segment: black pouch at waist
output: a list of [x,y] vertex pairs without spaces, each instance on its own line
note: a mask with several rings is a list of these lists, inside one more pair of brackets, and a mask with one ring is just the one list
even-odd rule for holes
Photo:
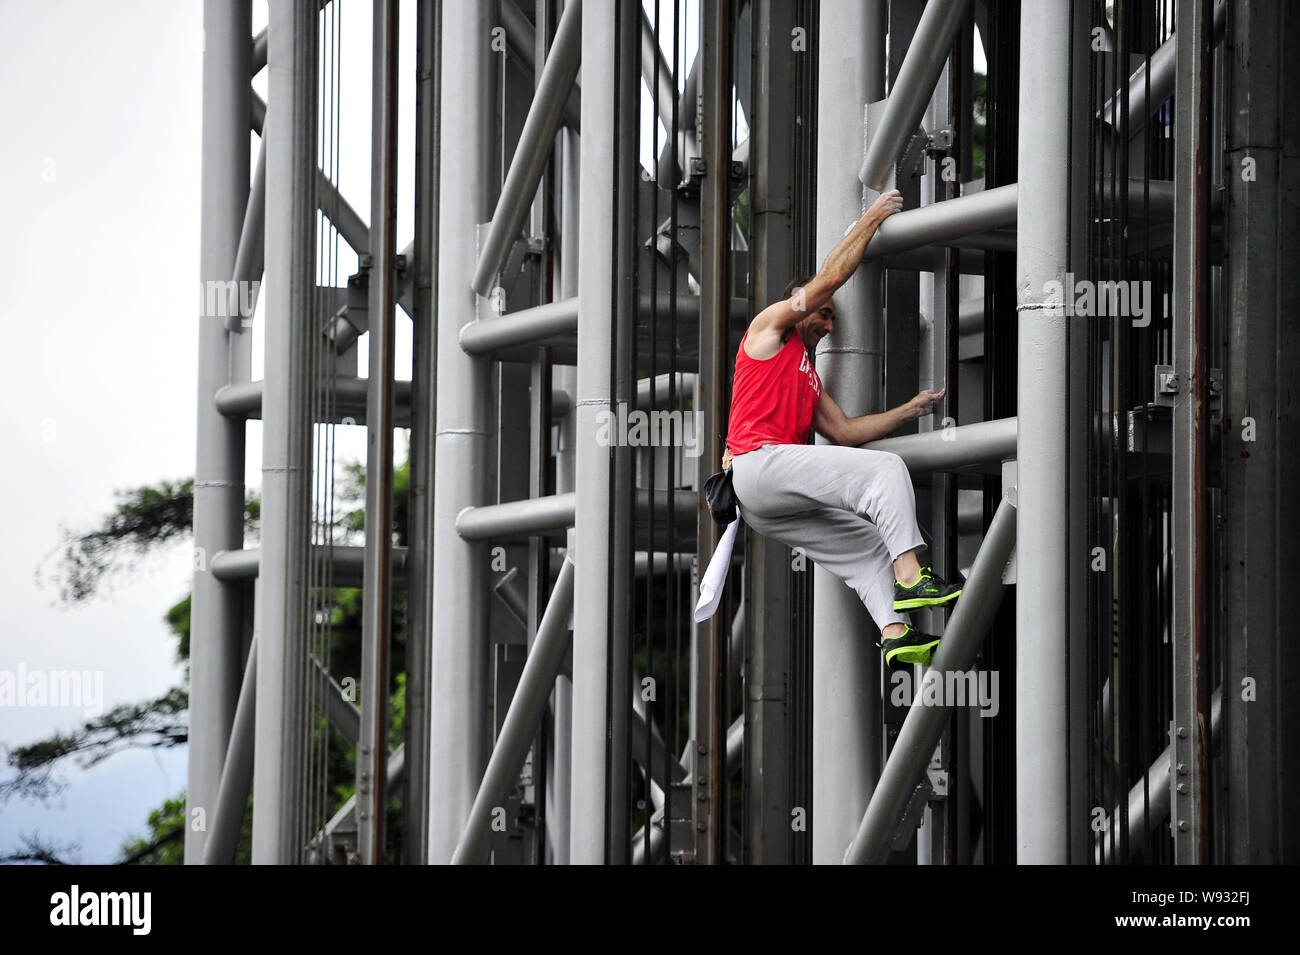
[[737,518],[737,501],[732,482],[732,469],[728,468],[709,477],[704,484],[704,494],[706,503],[715,522],[725,527]]

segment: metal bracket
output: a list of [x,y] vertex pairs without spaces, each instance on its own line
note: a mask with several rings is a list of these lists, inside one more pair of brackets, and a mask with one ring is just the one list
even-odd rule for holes
[[910,796],[891,843],[891,849],[896,852],[905,849],[913,834],[919,827],[925,808],[935,793],[927,777],[917,784]]
[[1154,404],[1158,406],[1173,407],[1182,385],[1179,376],[1171,365],[1156,365],[1154,371]]

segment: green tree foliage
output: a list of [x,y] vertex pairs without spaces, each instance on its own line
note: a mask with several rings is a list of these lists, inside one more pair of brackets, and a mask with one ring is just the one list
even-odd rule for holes
[[[62,558],[51,574],[64,606],[86,602],[114,575],[133,569],[150,551],[193,534],[193,479],[116,492],[117,503],[100,527],[80,533],[61,529],[64,541],[42,564],[58,553]],[[66,785],[57,773],[69,758],[84,768],[95,764],[127,747],[171,747],[188,741],[188,687],[181,685],[155,699],[119,706],[69,733],[58,733],[35,743],[7,748],[3,755],[12,775],[0,781],[0,802],[14,795],[46,800]],[[186,795],[182,792],[149,813],[146,834],[123,843],[120,862],[126,864],[179,864],[183,858]],[[362,591],[358,587],[333,587],[327,605],[331,606],[330,672],[353,674],[360,672]],[[362,463],[344,463],[336,489],[337,512],[328,533],[335,543],[350,543],[365,531],[365,475]],[[398,588],[393,595],[393,643],[390,696],[390,746],[402,743],[405,721],[405,683],[406,591]],[[355,758],[351,743],[323,724],[317,731],[330,734],[326,775],[333,813],[355,790]],[[76,846],[57,846],[34,835],[22,837],[22,846],[0,857],[0,861],[60,864]],[[394,470],[394,544],[405,547],[409,536],[409,459]],[[191,627],[191,594],[186,594],[162,617],[177,640],[177,658],[188,665]],[[235,861],[249,862],[252,812],[251,796]],[[256,535],[260,520],[260,500],[254,496],[245,500],[245,531]],[[389,845],[399,844],[401,820],[399,800],[389,800]]]

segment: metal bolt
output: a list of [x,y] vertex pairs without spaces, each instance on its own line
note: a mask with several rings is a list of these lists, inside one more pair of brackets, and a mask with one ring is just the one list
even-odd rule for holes
[[703,743],[698,743],[698,753],[702,755],[707,754],[707,746]]
[[1186,794],[1188,790],[1187,784],[1181,782],[1177,784],[1177,791],[1181,794]]
[[703,786],[707,785],[707,777],[701,774],[697,779],[698,785]]
[[1177,736],[1180,738],[1186,738],[1187,734],[1187,731],[1185,727],[1179,727],[1177,731]]
[[697,794],[697,798],[699,802],[704,803],[707,799],[707,794],[701,791]]
[[1176,767],[1179,774],[1186,775],[1187,772],[1185,763],[1179,762]]
[[1180,831],[1187,831],[1188,827],[1188,823],[1185,821],[1181,821],[1177,824]]
[[706,827],[704,822],[698,822],[696,829],[701,832],[705,831]]

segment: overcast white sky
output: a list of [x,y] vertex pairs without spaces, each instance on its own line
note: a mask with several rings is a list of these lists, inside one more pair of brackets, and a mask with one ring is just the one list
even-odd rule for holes
[[[163,614],[191,588],[190,540],[162,549],[132,573],[114,578],[86,604],[64,608],[50,585],[37,586],[36,570],[53,571],[62,526],[84,532],[97,526],[114,505],[114,491],[191,477],[194,473],[199,241],[202,8],[201,0],[0,0],[0,127],[10,133],[0,155],[0,261],[5,264],[10,357],[0,392],[12,415],[6,467],[0,470],[0,495],[7,503],[0,554],[7,617],[0,626],[0,671],[102,671],[104,708],[158,696],[184,678]],[[21,834],[37,833],[60,844],[77,843],[81,862],[112,862],[123,839],[143,832],[147,812],[186,786],[183,749],[127,752],[85,772],[65,771],[70,788],[47,806],[16,800],[0,807],[0,853],[16,847]],[[370,3],[340,3],[343,26],[340,187],[353,206],[368,219]],[[412,236],[413,120],[414,6],[403,0],[399,248]],[[0,745],[26,743],[75,728],[85,716],[76,708],[9,706],[0,708]],[[364,458],[365,438],[361,429],[339,429],[338,457]],[[260,486],[260,426],[248,428],[248,486]],[[398,376],[409,377],[410,324],[399,320]],[[261,310],[254,322],[254,378],[261,377]],[[340,276],[355,270],[355,257],[340,244]],[[266,23],[265,2],[254,2],[254,31]],[[696,43],[691,29],[682,53],[684,60]],[[265,73],[252,84],[266,97]]]

